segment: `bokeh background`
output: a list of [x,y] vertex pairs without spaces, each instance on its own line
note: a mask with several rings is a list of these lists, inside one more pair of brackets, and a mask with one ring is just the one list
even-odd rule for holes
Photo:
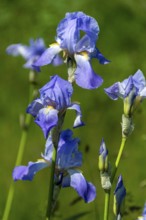
[[[2,0],[0,3],[0,72],[1,76],[0,81],[0,160],[0,219],[3,213],[17,153],[21,134],[21,130],[19,124],[19,117],[20,113],[24,113],[28,102],[28,70],[22,68],[24,61],[21,57],[15,58],[6,54],[5,50],[8,45],[15,43],[19,43],[28,44],[29,38],[43,37],[47,46],[54,41],[57,26],[59,22],[64,16],[66,12],[82,11],[97,19],[100,27],[100,32],[97,46],[106,57],[111,60],[110,64],[103,66],[99,64],[97,60],[92,61],[94,70],[102,76],[104,80],[103,84],[99,89],[92,91],[84,90],[75,86],[75,90],[73,100],[80,102],[83,114],[83,119],[87,126],[74,130],[74,136],[78,136],[81,140],[80,149],[84,155],[83,165],[82,169],[87,179],[95,184],[97,188],[97,197],[95,201],[89,204],[80,201],[74,204],[77,195],[75,191],[71,189],[62,189],[59,197],[58,208],[55,219],[68,220],[76,220],[80,219],[85,220],[92,219],[103,220],[104,193],[100,186],[99,174],[97,165],[98,161],[98,151],[102,137],[104,137],[109,153],[111,164],[114,163],[121,140],[121,119],[123,104],[121,99],[115,102],[109,99],[104,92],[104,88],[133,74],[140,68],[146,76],[146,0],[140,0],[135,1],[129,0],[110,1],[102,0],[72,0],[68,1],[64,0],[44,0],[40,1],[28,0]],[[123,220],[134,220],[141,213],[146,197],[146,106],[146,101],[144,101],[136,113],[134,117],[135,130],[128,140],[117,175],[122,173],[127,192],[125,214]],[[44,219],[48,193],[49,175],[50,170],[46,169],[37,174],[32,182],[27,182],[19,181],[15,183],[15,193],[9,220],[37,220]],[[22,164],[26,164],[30,161],[36,161],[40,156],[44,149],[45,140],[40,128],[32,122],[28,137]],[[50,75],[57,74],[66,77],[66,67],[64,65],[60,67],[43,67],[39,77],[39,88],[49,80]],[[64,128],[71,128],[73,120],[74,113],[68,112]],[[112,208],[112,203],[113,199],[111,195],[110,214],[110,219],[113,219]],[[85,152],[86,146],[89,146],[89,152]]]

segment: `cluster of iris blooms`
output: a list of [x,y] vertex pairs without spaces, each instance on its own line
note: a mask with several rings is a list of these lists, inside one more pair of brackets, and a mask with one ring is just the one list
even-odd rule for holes
[[[52,167],[55,162],[55,167],[53,175],[53,190],[55,191],[55,186],[64,187],[73,187],[81,198],[87,203],[93,201],[96,196],[96,189],[94,185],[86,180],[80,169],[82,162],[82,153],[78,150],[79,139],[73,137],[72,129],[62,130],[62,126],[65,119],[65,114],[67,110],[75,110],[76,116],[74,121],[73,128],[84,126],[81,109],[79,104],[71,101],[72,95],[74,91],[72,83],[75,83],[82,88],[91,90],[96,89],[103,83],[102,77],[96,74],[93,69],[90,62],[92,58],[96,58],[102,64],[108,64],[109,60],[105,58],[96,46],[96,42],[98,38],[99,31],[99,27],[97,22],[94,18],[87,15],[82,12],[75,12],[71,13],[67,13],[64,19],[61,20],[57,28],[57,34],[55,39],[55,43],[50,44],[49,48],[46,48],[43,39],[30,40],[30,45],[26,46],[21,44],[16,44],[10,45],[7,49],[7,53],[15,56],[20,55],[26,60],[24,67],[30,69],[35,72],[40,72],[41,66],[51,64],[55,66],[66,63],[67,69],[67,81],[58,75],[54,75],[50,77],[50,81],[43,86],[39,91],[39,97],[32,101],[27,108],[26,112],[34,117],[35,122],[42,130],[46,141],[44,153],[36,162],[29,162],[27,166],[16,166],[13,171],[13,178],[15,181],[20,180],[32,180],[37,172],[47,167]],[[146,96],[146,82],[141,70],[138,70],[135,74],[122,82],[117,82],[104,91],[111,99],[115,100],[121,97],[124,102],[124,112],[122,118],[122,138],[126,139],[130,135],[134,128],[133,123],[133,114],[135,109]],[[108,152],[104,140],[102,140],[99,151],[99,168],[101,180],[101,186],[109,195],[118,165],[111,171],[108,159]],[[123,205],[126,194],[126,190],[123,183],[122,175],[119,175],[116,187],[114,194],[114,204],[113,209],[116,219],[121,219],[123,215]],[[145,212],[139,219],[145,219]],[[54,160],[54,150],[56,150],[56,155]],[[79,32],[84,32],[83,37]],[[55,198],[52,195],[52,203]]]

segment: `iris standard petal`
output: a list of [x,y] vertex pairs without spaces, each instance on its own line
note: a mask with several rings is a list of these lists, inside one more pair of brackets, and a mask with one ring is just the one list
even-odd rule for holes
[[60,48],[59,44],[55,43],[53,44],[51,44],[49,48],[45,50],[45,51],[40,57],[33,65],[34,66],[43,66],[51,63],[55,57],[62,49]]
[[13,173],[13,178],[15,181],[20,180],[29,180],[31,181],[36,173],[37,172],[44,168],[48,166],[49,164],[44,161],[46,160],[39,160],[41,161],[34,162],[30,162],[29,161],[28,166],[18,166],[14,168]]
[[52,100],[53,103],[54,101],[55,107],[57,110],[63,109],[70,105],[71,101],[70,99],[73,92],[73,88],[71,83],[67,81],[56,75],[54,75],[48,83],[39,90],[40,94],[41,94],[41,98],[44,99],[45,102]]
[[140,69],[138,70],[137,71],[133,76],[132,78],[133,78],[134,85],[140,92],[145,86],[146,88],[146,83],[145,78],[141,70]]
[[82,117],[82,113],[81,112],[80,105],[75,103],[73,103],[70,105],[71,106],[67,108],[70,109],[77,111],[76,112],[76,116],[73,127],[75,128],[86,125],[84,123],[84,121],[83,123],[81,119]]
[[86,180],[82,174],[82,173],[76,170],[71,169],[69,170],[68,171],[68,172],[70,176],[70,186],[74,188],[77,192],[79,195],[80,196],[83,198],[86,203],[88,203],[94,200],[96,196],[96,190],[95,186],[91,183],[86,181]]
[[[82,12],[75,12],[71,13],[66,13],[66,15],[64,19],[59,23],[57,30],[57,38],[59,41],[61,47],[68,50],[70,54],[73,54],[75,52],[85,51],[85,50],[89,52],[93,52],[98,35],[99,31],[99,27],[96,20],[93,18],[87,15]],[[80,31],[84,32],[85,34],[84,36],[80,38]]]
[[73,54],[75,51],[76,44],[78,40],[79,36],[79,30],[77,28],[77,20],[75,19],[71,20],[63,19],[58,26],[57,31],[57,39],[56,39],[58,43],[59,43],[61,48],[68,51],[71,54]]
[[79,140],[78,138],[74,138],[71,140],[66,141],[63,145],[60,145],[60,141],[59,140],[59,145],[57,153],[57,167],[60,169],[67,170],[68,168],[75,167],[80,167],[82,164],[82,156],[81,152],[78,151],[78,144]]
[[44,135],[46,139],[50,131],[53,127],[57,125],[58,119],[58,111],[55,109],[44,108],[40,110],[37,115],[35,121],[41,128],[44,134]]
[[75,80],[78,85],[83,88],[88,89],[93,89],[97,88],[102,85],[103,79],[101,77],[94,72],[88,59],[87,55],[85,56],[77,54],[75,54],[75,58],[77,65],[77,67],[75,71]]

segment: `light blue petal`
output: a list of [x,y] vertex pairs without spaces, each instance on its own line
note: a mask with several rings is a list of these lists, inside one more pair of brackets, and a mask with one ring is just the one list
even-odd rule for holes
[[30,114],[34,117],[36,117],[39,111],[39,110],[43,108],[43,105],[41,99],[38,98],[35,100],[30,104],[29,105],[27,108],[26,112]]
[[16,56],[21,55],[23,58],[28,59],[30,55],[30,52],[29,47],[25,46],[24,46],[21,44],[12,44],[14,45],[10,45],[6,50],[7,53],[11,55]]
[[34,66],[43,66],[51,63],[55,57],[62,49],[60,47],[57,43],[52,44],[48,49],[45,50],[45,51],[40,57],[33,65]]
[[20,180],[29,180],[31,181],[36,173],[42,169],[43,169],[48,166],[48,163],[44,162],[46,161],[40,160],[42,161],[33,162],[29,162],[27,166],[18,166],[14,168],[13,173],[13,178],[15,181]]
[[137,88],[139,95],[146,86],[146,83],[145,78],[141,70],[139,70],[133,75],[132,79],[133,77],[134,86]]
[[70,176],[70,186],[74,188],[77,192],[79,195],[80,196],[83,198],[86,203],[88,203],[94,200],[96,196],[96,190],[95,186],[91,183],[86,181],[86,180],[82,174],[82,173],[76,170],[71,169],[69,170],[68,171],[68,172]]
[[102,85],[103,79],[101,77],[94,72],[88,59],[88,57],[80,55],[75,54],[75,58],[77,65],[77,67],[75,73],[75,80],[77,84],[78,85],[83,88],[88,89],[93,89],[97,88]]
[[55,109],[44,108],[40,110],[37,115],[35,121],[41,128],[44,134],[45,138],[47,138],[50,131],[53,127],[57,125],[58,119],[58,111]]
[[81,117],[82,119],[82,113],[81,112],[80,105],[75,103],[72,103],[70,107],[67,109],[72,109],[76,111],[76,119],[75,119],[73,127],[76,128],[82,126],[84,126],[85,125],[83,121],[82,123]]
[[118,99],[119,95],[119,83],[117,83],[113,84],[113,85],[109,87],[104,89],[105,92],[111,99],[116,100]]
[[[41,99],[43,99],[45,105],[52,105],[50,104],[50,100],[55,104],[51,104],[58,110],[61,110],[66,108],[70,105],[71,101],[70,99],[73,92],[73,88],[71,83],[66,80],[65,80],[60,77],[56,75],[54,75],[48,83],[39,90],[39,91],[41,95]],[[48,104],[47,102],[48,100]]]

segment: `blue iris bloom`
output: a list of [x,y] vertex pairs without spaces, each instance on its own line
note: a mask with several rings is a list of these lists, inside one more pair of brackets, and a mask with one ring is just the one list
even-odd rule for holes
[[[38,71],[40,71],[40,68],[32,65],[36,62],[39,57],[43,54],[46,49],[46,47],[43,39],[41,38],[35,39],[37,40],[30,39],[29,46],[24,45],[19,43],[20,44],[13,44],[9,46],[8,47],[6,50],[7,53],[11,55],[16,56],[21,55],[26,61],[26,63],[24,65],[25,68],[32,69]],[[56,56],[56,58],[52,60],[53,65],[60,65],[62,62],[61,58],[58,56]]]
[[76,111],[76,116],[73,127],[78,127],[84,125],[81,119],[82,116],[79,104],[75,103],[71,103],[71,98],[73,91],[72,84],[56,75],[54,75],[48,83],[39,90],[40,94],[40,98],[38,98],[31,103],[27,108],[27,112],[35,117],[35,122],[40,126],[43,131],[45,138],[47,138],[48,134],[51,129],[52,128],[57,125],[58,119],[58,113],[62,113],[68,109],[72,109]]
[[117,82],[108,88],[105,89],[106,94],[111,98],[111,99],[116,100],[120,97],[120,98],[124,99],[124,111],[125,115],[130,115],[139,103],[145,98],[146,98],[146,81],[144,76],[141,70],[138,70],[132,77],[132,75],[127,79],[121,82]]
[[[59,176],[61,176],[59,184],[63,187],[73,187],[77,192],[84,200],[86,203],[90,202],[94,200],[96,196],[96,190],[95,186],[91,183],[86,181],[86,180],[83,175],[79,169],[79,168],[82,164],[82,155],[78,150],[78,144],[79,140],[78,138],[74,138],[72,137],[73,133],[71,130],[67,129],[67,130],[61,132],[57,150],[56,171],[55,175],[59,178]],[[42,155],[42,159],[41,159],[36,162],[29,162],[27,166],[18,166],[14,168],[13,174],[13,178],[15,181],[20,180],[29,180],[31,181],[36,173],[37,172],[42,169],[49,166],[50,167],[52,162],[53,146],[52,140],[51,136],[49,136],[46,142],[46,146],[44,155]]]
[[[94,72],[89,61],[93,58],[97,58],[101,64],[105,64],[109,62],[101,53],[96,47],[96,43],[98,36],[99,32],[99,28],[98,24],[95,19],[87,15],[82,12],[74,12],[72,13],[66,13],[65,17],[59,24],[57,28],[57,33],[56,42],[50,45],[50,46],[35,63],[34,66],[40,67],[51,63],[54,58],[63,50],[63,57],[65,62],[71,61],[72,65],[75,66],[73,73],[70,75],[69,73],[69,81],[71,82],[75,81],[80,87],[88,89],[94,89],[100,86],[103,81],[101,77]],[[85,34],[82,36],[83,32]]]
[[138,70],[132,77],[132,75],[127,79],[121,82],[117,82],[110,87],[105,89],[105,91],[110,98],[114,100],[117,100],[118,98],[119,97],[124,99],[125,98],[133,91],[133,96],[131,97],[132,99],[137,96],[144,98],[146,97],[146,83],[145,78],[141,70]]

